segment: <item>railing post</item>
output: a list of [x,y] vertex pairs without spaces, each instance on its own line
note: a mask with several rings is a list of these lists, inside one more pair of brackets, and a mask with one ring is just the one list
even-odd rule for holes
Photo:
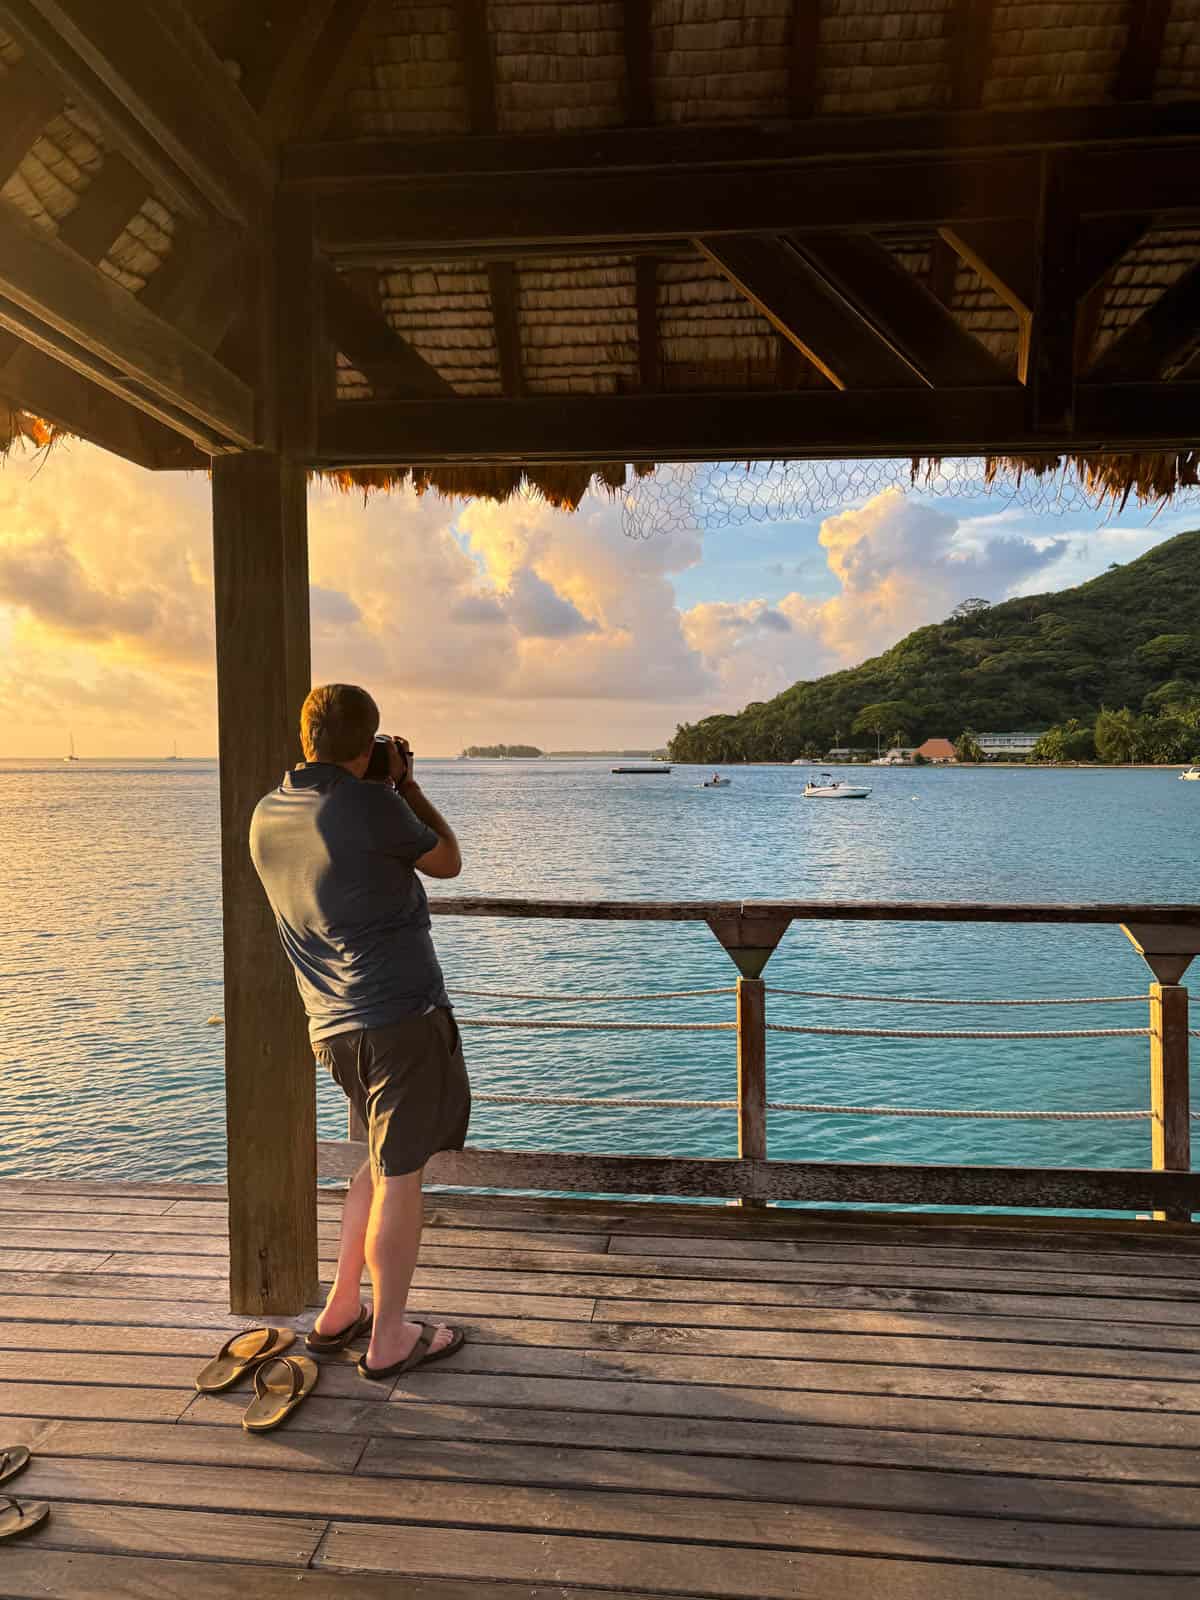
[[[739,976],[737,986],[738,1130],[738,1153],[741,1158],[765,1160],[767,1156],[765,985],[762,979]],[[744,1206],[760,1206],[763,1202],[743,1197],[738,1202]]]
[[[1180,985],[1156,982],[1150,985],[1150,1038],[1151,1048],[1150,1081],[1152,1122],[1152,1163],[1155,1170],[1190,1171],[1190,1123],[1188,990]],[[1169,1210],[1154,1213],[1155,1220],[1190,1221],[1190,1212]]]

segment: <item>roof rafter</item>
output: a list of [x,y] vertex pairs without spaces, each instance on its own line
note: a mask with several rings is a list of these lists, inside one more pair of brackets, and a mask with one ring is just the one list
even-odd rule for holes
[[138,302],[133,295],[93,269],[54,237],[14,216],[0,218],[0,324],[197,440],[251,447],[256,440],[252,394],[235,375]]
[[905,387],[920,385],[922,378],[888,340],[881,338],[802,255],[794,242],[780,237],[744,236],[696,239],[697,246],[782,335],[792,343],[837,389]]
[[789,101],[793,117],[811,117],[816,109],[819,58],[821,10],[819,0],[792,0],[791,29],[788,56]]
[[872,330],[894,350],[931,386],[962,387],[974,384],[1001,384],[1007,376],[1002,366],[887,249],[866,235],[820,234],[793,240],[797,251],[854,310]]
[[368,380],[379,399],[404,395],[453,396],[453,387],[389,323],[342,275],[326,263],[321,270],[328,333],[335,346]]
[[1194,266],[1180,277],[1107,347],[1093,365],[1089,377],[1097,381],[1116,382],[1137,382],[1158,378],[1172,361],[1186,355],[1200,334],[1200,266]]
[[956,0],[951,19],[951,100],[955,106],[964,109],[977,108],[981,103],[989,58],[995,0]]
[[1171,0],[1133,0],[1129,7],[1129,29],[1118,67],[1113,92],[1116,100],[1148,100],[1152,96],[1171,8]]
[[649,126],[655,122],[653,83],[653,51],[650,8],[650,0],[623,0],[622,8],[623,28],[623,47],[627,84],[626,121],[633,126]]
[[215,212],[244,225],[253,221],[274,173],[257,131],[256,118],[178,0],[38,0],[0,0],[0,22],[18,41],[39,70],[54,79],[68,97],[86,107],[103,126],[108,137],[174,207],[202,221]]
[[469,125],[474,134],[494,133],[497,124],[494,77],[488,28],[486,0],[454,0],[461,44]]
[[1079,301],[1078,249],[1079,215],[1062,160],[1046,156],[1042,162],[1036,235],[1034,287],[1025,380],[1031,427],[1036,432],[1070,430],[1074,418],[1076,325]]
[[541,396],[518,401],[484,399],[343,404],[322,420],[317,465],[328,466],[479,460],[508,461],[750,459],[931,454],[1031,453],[1035,451],[1193,448],[1196,408],[1190,384],[1081,385],[1074,429],[1034,431],[1026,415],[1026,394],[1019,386],[954,390],[776,390],[729,393],[604,396]]
[[525,391],[519,323],[518,289],[515,263],[510,261],[488,263],[488,277],[502,392],[509,398],[520,398]]
[[1018,377],[1023,384],[1027,381],[1035,291],[1035,238],[1033,224],[1008,223],[1000,224],[970,220],[939,229],[940,239],[974,270],[995,294],[1014,311],[1018,320]]
[[62,107],[63,92],[26,57],[4,77],[4,115],[0,127],[0,183],[4,182],[16,169],[44,127]]
[[638,354],[639,386],[643,392],[656,392],[661,386],[661,344],[658,320],[657,292],[658,288],[658,262],[656,257],[643,254],[635,258],[635,294],[638,337]]

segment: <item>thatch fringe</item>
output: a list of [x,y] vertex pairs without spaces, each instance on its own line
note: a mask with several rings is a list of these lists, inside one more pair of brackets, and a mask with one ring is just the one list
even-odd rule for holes
[[47,449],[60,435],[60,430],[30,414],[14,407],[0,396],[0,457],[6,456],[14,444],[27,443],[37,449]]
[[314,476],[344,492],[362,492],[364,499],[375,493],[410,487],[420,496],[431,491],[449,499],[487,499],[503,504],[519,494],[530,493],[556,509],[575,512],[589,489],[593,487],[615,493],[626,485],[626,466],[622,463],[569,463],[517,464],[467,463],[428,467],[362,468],[320,472]]
[[[1026,473],[1041,478],[1070,468],[1076,472],[1086,492],[1099,507],[1107,505],[1120,512],[1132,497],[1139,506],[1165,504],[1179,490],[1200,486],[1200,449],[1162,452],[1069,454],[995,455],[986,456],[985,479],[990,486],[1002,473],[1012,474],[1018,485]],[[912,462],[912,483],[927,482],[941,465],[942,457],[913,457]]]

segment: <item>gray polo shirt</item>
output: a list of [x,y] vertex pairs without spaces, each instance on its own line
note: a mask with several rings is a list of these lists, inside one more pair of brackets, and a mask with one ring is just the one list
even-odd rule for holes
[[412,863],[436,845],[437,836],[389,785],[358,780],[341,766],[311,761],[286,773],[280,786],[258,802],[250,827],[250,854],[274,912],[283,947],[294,968],[313,1043],[349,1031],[385,1025],[449,1002],[431,936],[427,898]]

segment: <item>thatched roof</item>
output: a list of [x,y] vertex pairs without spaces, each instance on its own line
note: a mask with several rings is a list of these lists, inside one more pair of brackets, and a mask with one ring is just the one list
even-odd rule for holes
[[[466,15],[485,18],[497,134],[533,135],[620,128],[632,121],[622,0],[391,0],[370,0],[367,31],[326,137],[423,139],[473,133]],[[797,0],[649,0],[651,121],[659,126],[771,123],[795,118]],[[646,283],[645,257],[611,254],[518,255],[509,262],[520,392],[531,396],[627,394],[647,386],[639,360],[638,282]],[[942,111],[955,104],[956,38],[964,7],[956,0],[821,0],[809,69],[809,113],[830,118]],[[685,241],[650,247],[657,389],[737,393],[827,384],[714,264]],[[1126,0],[995,0],[976,101],[984,111],[1115,104],[1121,56],[1141,7]],[[495,398],[507,392],[489,262],[430,251],[430,259],[373,260],[355,267],[363,294],[458,396]],[[48,119],[12,172],[0,175],[0,198],[38,227],[67,237],[91,186],[123,160],[83,111],[66,103]],[[881,231],[879,239],[914,278],[934,290],[959,323],[1015,376],[1021,337],[1018,316],[964,258],[946,266],[946,243],[931,229]],[[1089,354],[1098,356],[1200,259],[1200,225],[1152,227],[1116,262],[1092,311]],[[152,306],[164,266],[187,248],[186,235],[159,194],[134,196],[124,225],[94,258],[100,270]],[[405,468],[399,476],[419,486],[504,497],[526,482],[557,504],[574,505],[593,472],[611,486],[623,467]],[[1162,103],[1200,97],[1200,0],[1171,0],[1150,97]],[[187,0],[197,23],[238,80],[245,64],[230,53],[247,31],[242,0]],[[1102,481],[1141,494],[1187,475],[1177,456],[1161,456],[1154,468],[1105,466]],[[337,361],[336,392],[342,403],[378,399],[368,378],[343,354]],[[0,82],[22,62],[21,46],[0,31]],[[373,489],[397,475],[366,471],[349,480]],[[263,0],[263,28],[293,9]],[[0,404],[5,394],[3,352],[0,348]]]

